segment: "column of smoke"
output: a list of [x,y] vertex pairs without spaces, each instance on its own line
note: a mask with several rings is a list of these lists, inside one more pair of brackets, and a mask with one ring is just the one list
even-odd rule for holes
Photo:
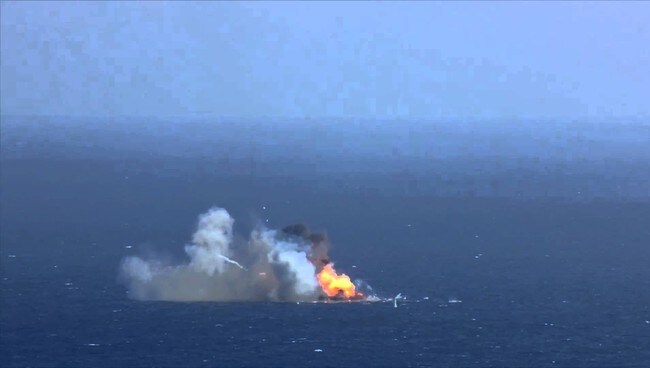
[[197,229],[193,236],[191,244],[185,246],[185,251],[189,258],[189,263],[167,267],[155,259],[147,260],[137,257],[127,257],[122,261],[121,274],[132,298],[143,300],[193,301],[314,301],[323,295],[315,275],[329,262],[327,238],[323,234],[310,233],[309,229],[302,225],[289,226],[280,231],[261,229],[253,231],[248,240],[237,240],[233,235],[234,220],[224,208],[213,208],[200,216]]

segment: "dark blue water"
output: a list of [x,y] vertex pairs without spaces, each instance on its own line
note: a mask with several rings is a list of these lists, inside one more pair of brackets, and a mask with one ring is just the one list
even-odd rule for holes
[[[453,165],[456,175],[396,168],[376,169],[387,163],[375,159],[372,170],[353,169],[361,162],[342,155],[321,169],[317,155],[291,166],[280,159],[270,160],[188,156],[167,156],[133,152],[119,157],[102,157],[61,145],[58,154],[24,150],[19,153],[4,151],[2,162],[1,243],[0,366],[114,367],[119,366],[451,366],[646,367],[650,361],[650,206],[644,173],[624,176],[634,165],[607,166],[602,160],[573,167],[565,162],[527,173],[524,162],[495,176],[491,170],[476,171],[468,158],[465,166]],[[300,221],[327,232],[332,243],[331,256],[340,270],[367,281],[384,298],[400,292],[408,297],[395,309],[392,303],[180,303],[131,301],[118,278],[119,261],[125,256],[155,251],[173,259],[182,259],[182,246],[189,240],[198,215],[214,204],[227,208],[236,220],[235,230],[244,235],[261,220],[273,228]]]

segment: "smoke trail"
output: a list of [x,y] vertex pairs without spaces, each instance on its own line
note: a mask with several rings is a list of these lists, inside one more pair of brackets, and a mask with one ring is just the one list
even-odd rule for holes
[[241,269],[246,270],[246,268],[244,267],[239,263],[238,262],[231,259],[227,257],[222,255],[217,255],[220,257],[226,262],[230,263],[231,264],[235,265]]
[[254,230],[247,241],[237,240],[233,237],[234,220],[224,208],[213,208],[200,216],[191,244],[186,245],[184,249],[189,259],[189,263],[173,266],[166,266],[154,259],[146,260],[139,257],[126,257],[121,264],[121,274],[131,297],[139,300],[208,301],[264,300],[277,301],[303,301],[316,300],[324,295],[315,275],[329,263],[327,238],[321,234],[312,233],[303,225],[288,226],[281,231],[262,229]]

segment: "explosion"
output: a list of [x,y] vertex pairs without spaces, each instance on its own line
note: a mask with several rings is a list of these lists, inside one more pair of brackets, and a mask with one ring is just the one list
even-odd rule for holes
[[313,233],[304,225],[292,225],[279,230],[259,228],[252,232],[248,240],[234,236],[233,229],[234,220],[224,208],[213,208],[200,216],[197,227],[190,244],[185,245],[184,250],[190,261],[183,264],[171,265],[158,259],[145,259],[135,256],[126,257],[122,263],[122,277],[127,286],[129,297],[142,300],[195,301],[300,301],[337,300],[367,300],[363,293],[359,292],[348,276],[344,274],[337,274],[328,257],[329,243],[325,234]]
[[317,275],[318,281],[324,293],[330,298],[337,297],[344,297],[349,299],[354,298],[362,298],[364,294],[355,292],[355,286],[351,281],[349,277],[345,274],[338,275],[334,269],[333,264],[329,263],[323,267],[323,269]]

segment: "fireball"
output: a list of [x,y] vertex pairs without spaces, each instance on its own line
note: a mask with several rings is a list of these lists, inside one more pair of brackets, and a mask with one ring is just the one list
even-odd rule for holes
[[355,287],[348,276],[344,274],[338,275],[334,269],[332,264],[330,263],[325,265],[321,271],[317,275],[318,281],[324,293],[329,297],[336,297],[342,295],[346,298],[362,297],[363,293],[356,292]]

